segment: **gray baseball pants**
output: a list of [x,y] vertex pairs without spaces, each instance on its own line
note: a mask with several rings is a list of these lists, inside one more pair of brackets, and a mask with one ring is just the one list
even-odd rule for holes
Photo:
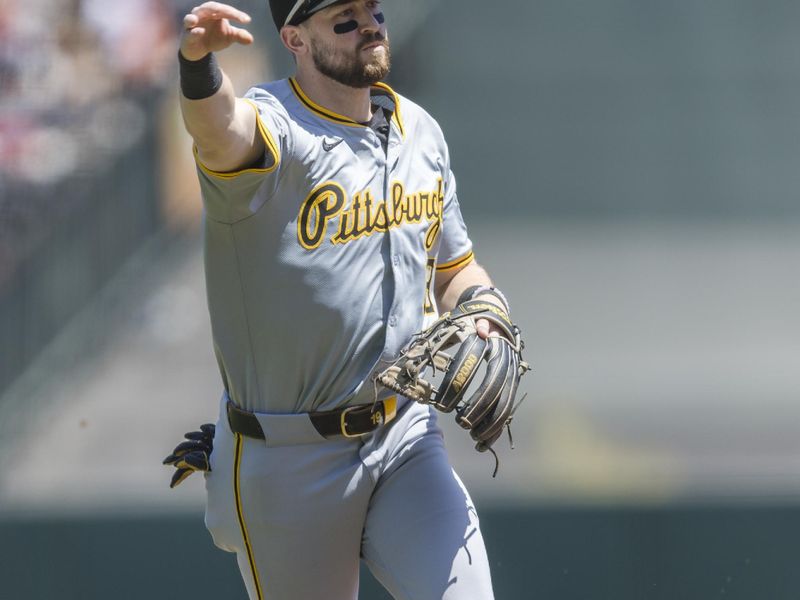
[[361,438],[327,440],[316,434],[305,415],[258,415],[268,441],[232,434],[227,422],[224,395],[215,434],[210,473],[206,474],[207,503],[205,523],[218,547],[236,553],[239,567],[251,600],[356,600],[358,596],[359,562],[362,558],[376,578],[398,600],[493,600],[490,570],[477,514],[469,494],[450,465],[433,409],[410,401],[399,407],[396,420]]

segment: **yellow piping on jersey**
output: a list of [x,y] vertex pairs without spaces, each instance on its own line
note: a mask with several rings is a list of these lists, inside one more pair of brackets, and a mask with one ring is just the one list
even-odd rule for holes
[[237,515],[247,555],[253,578],[256,594],[258,600],[263,600],[263,594],[259,577],[249,537],[245,523],[243,513],[240,490],[240,467],[242,454],[243,436],[237,433],[235,436],[235,446],[234,469],[233,477],[234,481],[234,492]]
[[256,104],[247,98],[245,101],[252,106],[255,111],[258,130],[260,132],[267,149],[274,159],[273,165],[263,168],[249,168],[241,170],[229,172],[222,172],[211,170],[202,163],[199,157],[197,146],[193,145],[193,153],[197,164],[207,175],[222,179],[231,179],[246,173],[268,173],[273,171],[278,167],[281,157],[277,146],[272,136],[261,118]]
[[472,251],[469,251],[466,255],[451,261],[437,265],[436,270],[439,271],[448,271],[465,266],[474,260],[474,255]]
[[355,127],[366,127],[362,124],[357,122],[352,119],[328,110],[313,102],[303,91],[294,78],[289,78],[289,83],[296,96],[309,110],[330,121],[344,125]]
[[[288,79],[291,88],[298,100],[312,112],[325,119],[335,123],[352,127],[367,127],[363,124],[352,119],[329,110],[317,104],[307,96],[294,78]],[[404,128],[400,116],[400,109],[399,100],[395,92],[387,85],[379,82],[373,86],[390,94],[394,102],[395,107],[392,118],[395,122],[402,137],[405,138]]]

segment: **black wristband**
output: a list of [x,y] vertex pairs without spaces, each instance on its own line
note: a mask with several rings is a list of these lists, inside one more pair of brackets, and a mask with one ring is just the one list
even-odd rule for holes
[[221,88],[223,81],[223,75],[218,65],[215,55],[211,53],[196,61],[191,61],[185,58],[179,50],[178,55],[180,71],[180,83],[182,94],[189,100],[199,100],[212,96]]

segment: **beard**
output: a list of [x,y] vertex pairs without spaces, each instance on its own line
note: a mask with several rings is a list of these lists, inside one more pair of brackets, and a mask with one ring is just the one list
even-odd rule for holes
[[[312,39],[311,44],[312,58],[318,71],[324,75],[345,86],[356,88],[367,88],[380,81],[389,73],[391,62],[389,46],[383,35],[376,33],[363,39],[352,54],[347,51],[335,49],[332,45],[328,45]],[[377,55],[371,55],[368,59],[361,55],[364,46],[379,41],[384,43],[384,52]]]

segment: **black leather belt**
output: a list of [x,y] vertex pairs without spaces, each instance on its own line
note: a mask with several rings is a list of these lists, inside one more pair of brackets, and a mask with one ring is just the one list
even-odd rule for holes
[[[396,417],[397,398],[393,396],[372,404],[350,406],[330,411],[306,413],[317,431],[325,438],[334,438],[338,437],[355,438],[373,431],[382,425],[390,422]],[[255,439],[266,439],[263,430],[255,414],[237,407],[231,400],[227,402],[227,415],[229,424],[232,431]]]

